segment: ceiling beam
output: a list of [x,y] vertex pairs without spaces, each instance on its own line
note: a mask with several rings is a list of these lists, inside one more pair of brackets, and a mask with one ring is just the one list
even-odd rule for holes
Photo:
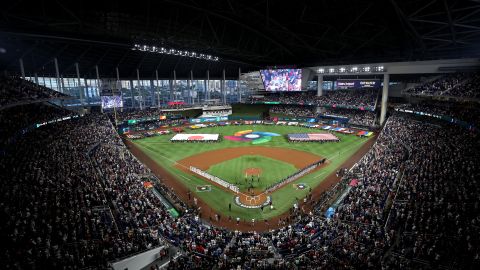
[[453,26],[453,22],[451,14],[450,9],[446,0],[443,0],[444,5],[447,15],[449,27],[453,43],[456,44],[456,35],[455,30]]
[[290,55],[294,57],[294,53],[289,49],[281,43],[270,37],[258,30],[248,25],[230,17],[220,14],[211,10],[192,5],[183,2],[168,0],[164,0],[167,2],[176,5],[178,5],[192,9],[209,14],[210,15],[220,18],[226,21],[230,22],[250,31],[260,36],[281,48]]

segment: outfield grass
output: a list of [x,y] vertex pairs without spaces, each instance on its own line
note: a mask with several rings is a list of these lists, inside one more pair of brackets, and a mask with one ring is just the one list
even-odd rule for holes
[[[263,156],[257,155],[246,155],[241,157],[229,160],[213,165],[207,170],[209,173],[238,186],[242,192],[246,191],[251,184],[255,190],[263,190],[282,179],[292,174],[298,170],[291,164]],[[260,182],[256,177],[250,177],[246,178],[244,172],[248,168],[260,168],[262,171],[260,178]]]
[[[268,219],[283,213],[293,206],[296,200],[300,200],[308,194],[309,189],[297,190],[292,185],[288,185],[271,194],[274,210],[267,209],[262,212],[260,209],[247,209],[236,206],[233,201],[233,195],[222,190],[213,184],[211,192],[196,193],[196,186],[207,184],[205,180],[182,171],[174,166],[175,162],[190,156],[207,151],[232,147],[248,147],[253,145],[249,142],[238,142],[225,140],[218,143],[177,143],[173,144],[169,141],[174,135],[164,135],[132,141],[143,151],[160,165],[174,175],[198,197],[202,199],[212,207],[226,216],[239,217],[248,221],[253,218],[257,220]],[[308,152],[325,157],[330,161],[328,165],[295,181],[294,183],[305,183],[313,189],[320,183],[341,164],[357,151],[368,139],[351,135],[335,134],[342,140],[338,143],[289,143],[284,136],[273,137],[271,141],[260,145],[267,147],[278,147],[294,149]],[[281,134],[296,133],[323,132],[321,131],[302,127],[286,126],[250,125],[246,126],[237,126],[215,127],[192,130],[185,130],[186,133],[216,133],[227,136],[239,131],[251,129],[257,131],[273,132]],[[229,213],[228,203],[232,203],[232,209]]]

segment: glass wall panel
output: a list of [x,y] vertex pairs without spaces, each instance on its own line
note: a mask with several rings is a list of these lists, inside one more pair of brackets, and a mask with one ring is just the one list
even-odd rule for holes
[[238,85],[238,81],[236,80],[226,80],[225,83],[226,99],[227,103],[231,103],[238,102],[238,90],[237,92]]

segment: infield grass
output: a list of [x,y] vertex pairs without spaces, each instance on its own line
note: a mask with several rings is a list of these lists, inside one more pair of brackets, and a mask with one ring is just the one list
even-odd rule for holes
[[[271,194],[274,210],[266,209],[262,211],[258,209],[246,209],[235,205],[233,195],[213,185],[211,192],[196,193],[196,186],[208,184],[206,180],[184,172],[174,166],[175,162],[190,156],[207,151],[225,148],[238,147],[249,147],[253,145],[249,142],[239,142],[226,140],[216,143],[172,143],[168,141],[174,136],[170,135],[151,137],[133,141],[142,151],[173,175],[197,196],[226,217],[230,216],[234,218],[239,217],[243,220],[250,221],[253,217],[257,220],[269,219],[288,211],[296,201],[304,198],[309,193],[309,188],[302,190],[298,190],[291,185],[287,185]],[[313,189],[325,179],[330,173],[334,172],[340,165],[354,154],[369,138],[361,138],[354,135],[334,134],[342,140],[337,143],[289,143],[285,136],[273,137],[271,141],[260,145],[264,147],[278,147],[294,149],[309,152],[327,158],[330,163],[324,167],[297,180],[293,183],[304,183]],[[239,131],[251,129],[255,131],[273,132],[285,135],[289,133],[302,133],[325,132],[320,130],[294,126],[242,125],[238,126],[213,127],[194,130],[185,130],[185,133],[218,134],[227,136]],[[228,210],[228,203],[232,203],[232,211]],[[216,172],[222,174],[225,172]]]

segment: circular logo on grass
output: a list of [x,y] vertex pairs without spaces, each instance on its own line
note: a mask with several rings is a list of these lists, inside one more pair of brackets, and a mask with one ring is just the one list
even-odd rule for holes
[[235,141],[252,142],[252,144],[258,144],[270,141],[271,140],[273,136],[281,136],[280,134],[268,132],[255,132],[252,130],[243,130],[245,131],[240,131],[235,133],[234,136],[225,136],[223,137],[227,140]]

